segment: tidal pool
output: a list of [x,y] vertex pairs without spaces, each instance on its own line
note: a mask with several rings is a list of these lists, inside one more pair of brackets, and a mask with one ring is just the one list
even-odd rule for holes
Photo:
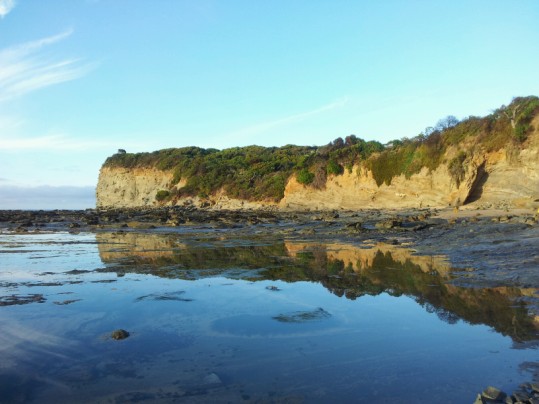
[[[220,237],[136,232],[110,233],[0,235],[0,402],[286,402],[339,402],[468,403],[489,384],[510,391],[531,378],[539,360],[537,323],[524,302],[538,290],[511,288],[464,288],[451,285],[452,270],[444,257],[417,256],[408,248],[384,244],[353,244],[275,239],[236,239],[224,232]],[[129,331],[129,338],[118,341],[109,336],[119,328]]]

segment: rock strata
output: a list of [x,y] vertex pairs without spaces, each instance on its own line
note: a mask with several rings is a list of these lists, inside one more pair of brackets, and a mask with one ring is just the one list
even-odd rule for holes
[[[393,178],[390,184],[377,184],[372,171],[359,163],[339,175],[329,175],[323,187],[306,186],[298,182],[294,174],[287,180],[283,198],[277,202],[235,199],[225,194],[222,190],[204,197],[180,197],[160,203],[157,193],[163,191],[172,194],[181,190],[187,182],[186,177],[175,183],[174,172],[150,167],[127,168],[103,166],[100,171],[96,192],[98,208],[158,207],[164,204],[182,206],[194,206],[210,210],[242,209],[319,210],[364,209],[368,208],[393,209],[458,206],[472,204],[482,207],[503,209],[520,208],[539,209],[539,130],[535,130],[521,148],[516,150],[510,145],[497,151],[485,152],[478,149],[466,160],[462,180],[456,183],[451,174],[448,163],[458,152],[460,146],[449,147],[442,159],[442,163],[433,171],[424,166],[419,172],[408,177],[403,174]],[[535,119],[535,125],[539,127],[539,119]]]

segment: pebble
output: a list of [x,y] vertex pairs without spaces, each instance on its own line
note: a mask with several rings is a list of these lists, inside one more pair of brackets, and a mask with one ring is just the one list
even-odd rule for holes
[[130,335],[130,333],[125,330],[121,329],[117,329],[111,333],[111,338],[115,340],[122,340],[128,338]]

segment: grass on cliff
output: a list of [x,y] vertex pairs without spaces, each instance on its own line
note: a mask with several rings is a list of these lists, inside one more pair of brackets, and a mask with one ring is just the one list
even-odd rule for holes
[[[457,157],[448,163],[450,173],[458,184],[463,176],[463,165],[470,151],[476,149],[488,152],[498,150],[510,144],[518,146],[524,142],[532,130],[531,121],[539,112],[539,97],[517,97],[507,106],[502,106],[485,117],[468,117],[460,122],[450,115],[412,139],[405,138],[391,142],[385,146],[375,141],[366,141],[353,135],[337,139],[322,147],[297,146],[291,145],[269,148],[257,146],[239,147],[222,150],[191,147],[166,149],[150,153],[116,154],[106,159],[105,166],[130,168],[141,167],[150,167],[162,170],[171,170],[174,174],[168,195],[162,192],[157,196],[158,201],[166,201],[176,197],[191,196],[207,197],[222,189],[228,196],[248,200],[265,200],[278,201],[283,198],[286,184],[290,176],[295,174],[299,182],[307,186],[323,189],[329,176],[340,175],[346,171],[351,173],[353,165],[360,164],[371,170],[377,185],[390,184],[395,176],[404,175],[408,178],[423,169],[434,170],[443,162],[445,152],[450,147],[461,149]],[[187,183],[178,191],[172,189],[182,178]]]

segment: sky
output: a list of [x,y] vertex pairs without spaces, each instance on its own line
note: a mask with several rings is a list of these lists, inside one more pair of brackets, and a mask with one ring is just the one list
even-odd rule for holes
[[0,209],[27,208],[93,208],[95,188],[102,163],[120,148],[135,152],[196,145],[221,149],[246,145],[281,146],[286,144],[321,145],[351,134],[367,140],[387,141],[416,135],[449,114],[461,119],[471,115],[485,115],[516,96],[539,95],[539,0],[324,0],[276,0],[272,1],[232,0],[0,0]]

